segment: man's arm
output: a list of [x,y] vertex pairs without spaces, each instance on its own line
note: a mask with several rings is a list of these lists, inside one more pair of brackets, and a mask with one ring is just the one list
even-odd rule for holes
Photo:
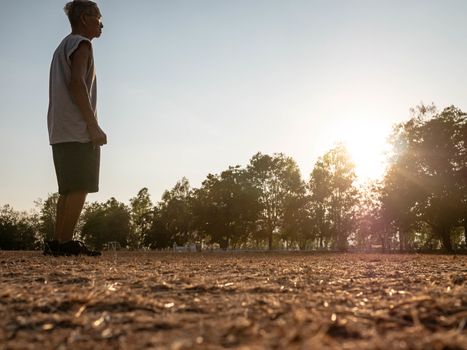
[[78,107],[86,122],[88,130],[89,131],[92,143],[96,146],[100,146],[107,143],[107,138],[105,133],[100,128],[91,106],[90,98],[86,86],[85,79],[89,60],[92,54],[90,43],[82,41],[71,57],[71,75],[70,90],[74,100]]

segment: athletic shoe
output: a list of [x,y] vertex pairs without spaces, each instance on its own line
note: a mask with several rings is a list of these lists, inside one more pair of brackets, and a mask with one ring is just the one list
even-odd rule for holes
[[49,241],[44,241],[44,247],[43,254],[46,255],[51,255],[56,256],[65,255],[60,252],[60,242],[57,240],[47,240]]
[[63,254],[64,255],[69,256],[73,255],[76,256],[80,255],[93,256],[100,256],[102,252],[92,250],[87,247],[83,242],[75,240],[71,240],[71,241],[64,242],[59,244],[59,252]]

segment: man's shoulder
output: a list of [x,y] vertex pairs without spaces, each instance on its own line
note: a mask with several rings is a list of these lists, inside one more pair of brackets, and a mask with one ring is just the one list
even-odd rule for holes
[[91,41],[87,38],[81,35],[75,34],[70,34],[64,37],[54,52],[54,56],[59,57],[63,57],[70,63],[69,59],[74,52],[80,47],[85,46],[90,52],[91,56],[93,51]]
[[76,47],[80,44],[82,43],[86,43],[89,47],[93,47],[91,41],[87,38],[81,35],[77,34],[70,34],[65,37],[64,37],[60,43],[57,48],[64,47],[65,49],[71,47]]
[[89,46],[93,47],[91,41],[87,38],[81,35],[77,34],[70,34],[64,38],[63,41],[63,42],[68,44],[71,45],[76,45],[81,43],[82,42],[89,44]]

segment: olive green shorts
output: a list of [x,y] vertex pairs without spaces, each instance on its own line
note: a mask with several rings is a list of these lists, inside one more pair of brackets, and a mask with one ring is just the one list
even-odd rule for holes
[[100,150],[100,147],[95,147],[90,143],[68,142],[64,143],[52,144],[53,157],[58,184],[58,192],[63,195],[74,192],[84,192],[88,193],[97,192],[99,188]]

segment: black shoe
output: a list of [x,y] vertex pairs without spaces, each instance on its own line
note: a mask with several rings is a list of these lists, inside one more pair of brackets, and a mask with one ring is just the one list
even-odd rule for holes
[[87,247],[83,242],[75,240],[71,240],[71,241],[64,242],[59,244],[59,251],[64,255],[69,256],[73,255],[76,256],[80,255],[93,256],[100,256],[102,252],[92,250]]
[[60,252],[60,242],[57,240],[51,240],[47,241],[44,241],[44,245],[43,254],[46,255],[60,256],[63,255],[65,255]]

